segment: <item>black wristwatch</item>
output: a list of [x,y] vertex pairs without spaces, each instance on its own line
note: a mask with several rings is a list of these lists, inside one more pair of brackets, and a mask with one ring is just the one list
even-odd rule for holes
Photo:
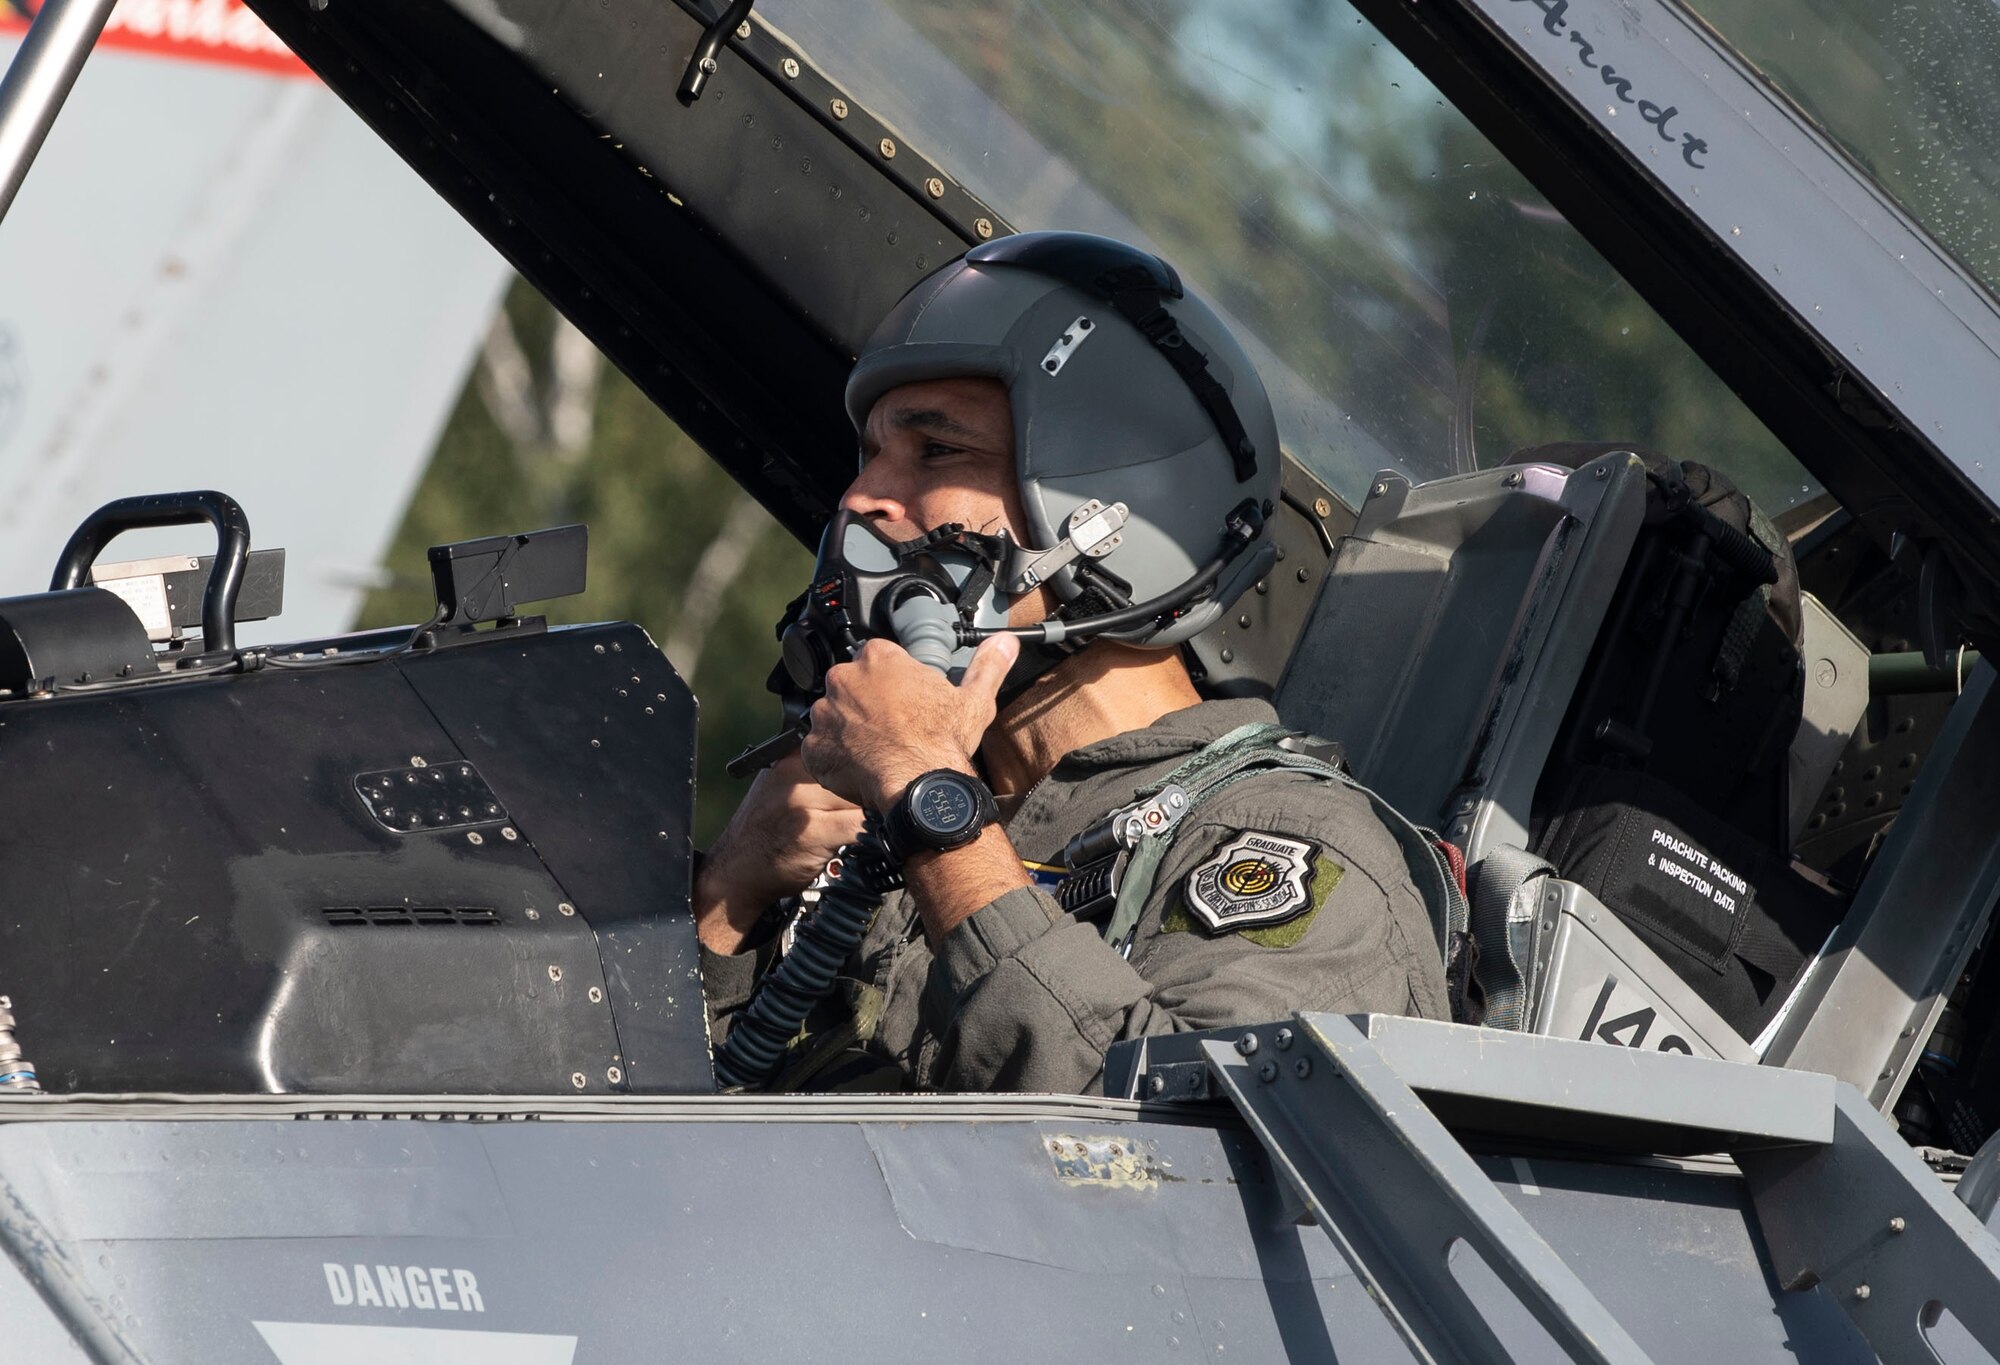
[[989,789],[977,778],[953,769],[937,769],[923,774],[911,782],[884,818],[884,836],[890,850],[900,860],[925,849],[943,851],[961,847],[975,840],[984,827],[999,820],[998,807]]

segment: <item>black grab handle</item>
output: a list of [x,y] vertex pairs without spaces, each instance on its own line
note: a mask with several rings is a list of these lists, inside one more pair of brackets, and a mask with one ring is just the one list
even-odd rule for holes
[[211,489],[118,499],[99,508],[77,527],[62,552],[51,582],[51,592],[82,587],[91,566],[110,541],[126,530],[207,522],[217,530],[218,544],[214,566],[205,590],[202,609],[203,653],[225,652],[234,649],[234,612],[251,545],[249,523],[241,506],[230,496]]

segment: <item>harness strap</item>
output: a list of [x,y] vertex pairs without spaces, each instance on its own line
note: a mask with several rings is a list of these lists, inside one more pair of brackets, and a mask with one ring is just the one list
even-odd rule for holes
[[[1463,893],[1439,847],[1437,836],[1417,825],[1333,763],[1310,753],[1280,747],[1302,738],[1278,723],[1256,722],[1237,727],[1206,746],[1157,783],[1138,789],[1141,801],[1176,783],[1187,791],[1189,814],[1209,797],[1253,773],[1268,770],[1293,771],[1311,779],[1337,782],[1367,798],[1375,814],[1395,837],[1413,881],[1430,914],[1441,962],[1449,956],[1454,936],[1465,934],[1471,916]],[[1138,924],[1176,830],[1187,821],[1184,817],[1159,833],[1142,836],[1132,850],[1122,876],[1114,907],[1102,933],[1105,941],[1114,946],[1122,944]]]
[[1479,950],[1474,973],[1485,997],[1485,1024],[1490,1027],[1518,1031],[1526,1027],[1525,1012],[1532,993],[1535,952],[1539,939],[1541,882],[1557,869],[1537,854],[1503,845],[1488,852],[1478,864],[1471,894],[1471,935]]

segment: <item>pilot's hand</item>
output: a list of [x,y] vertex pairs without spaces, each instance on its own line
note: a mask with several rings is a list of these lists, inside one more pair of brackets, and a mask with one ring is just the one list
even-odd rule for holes
[[730,822],[704,858],[693,896],[698,935],[713,952],[737,953],[768,907],[783,897],[799,893],[816,878],[839,847],[859,837],[864,817],[860,808],[825,789],[808,776],[800,755],[795,752],[758,774]]
[[920,662],[891,640],[865,641],[852,662],[837,665],[827,672],[825,695],[811,708],[811,728],[801,748],[806,770],[828,791],[871,810],[882,811],[894,805],[910,782],[927,771],[946,767],[973,774],[973,758],[996,713],[996,695],[1019,653],[1019,640],[1002,635],[983,641],[955,687],[944,674]]

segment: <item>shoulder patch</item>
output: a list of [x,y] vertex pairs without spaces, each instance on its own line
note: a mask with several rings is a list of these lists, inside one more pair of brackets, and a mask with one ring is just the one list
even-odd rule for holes
[[1313,907],[1307,881],[1313,866],[1313,846],[1305,842],[1272,834],[1244,830],[1189,874],[1183,887],[1187,908],[1213,933],[1283,924]]

